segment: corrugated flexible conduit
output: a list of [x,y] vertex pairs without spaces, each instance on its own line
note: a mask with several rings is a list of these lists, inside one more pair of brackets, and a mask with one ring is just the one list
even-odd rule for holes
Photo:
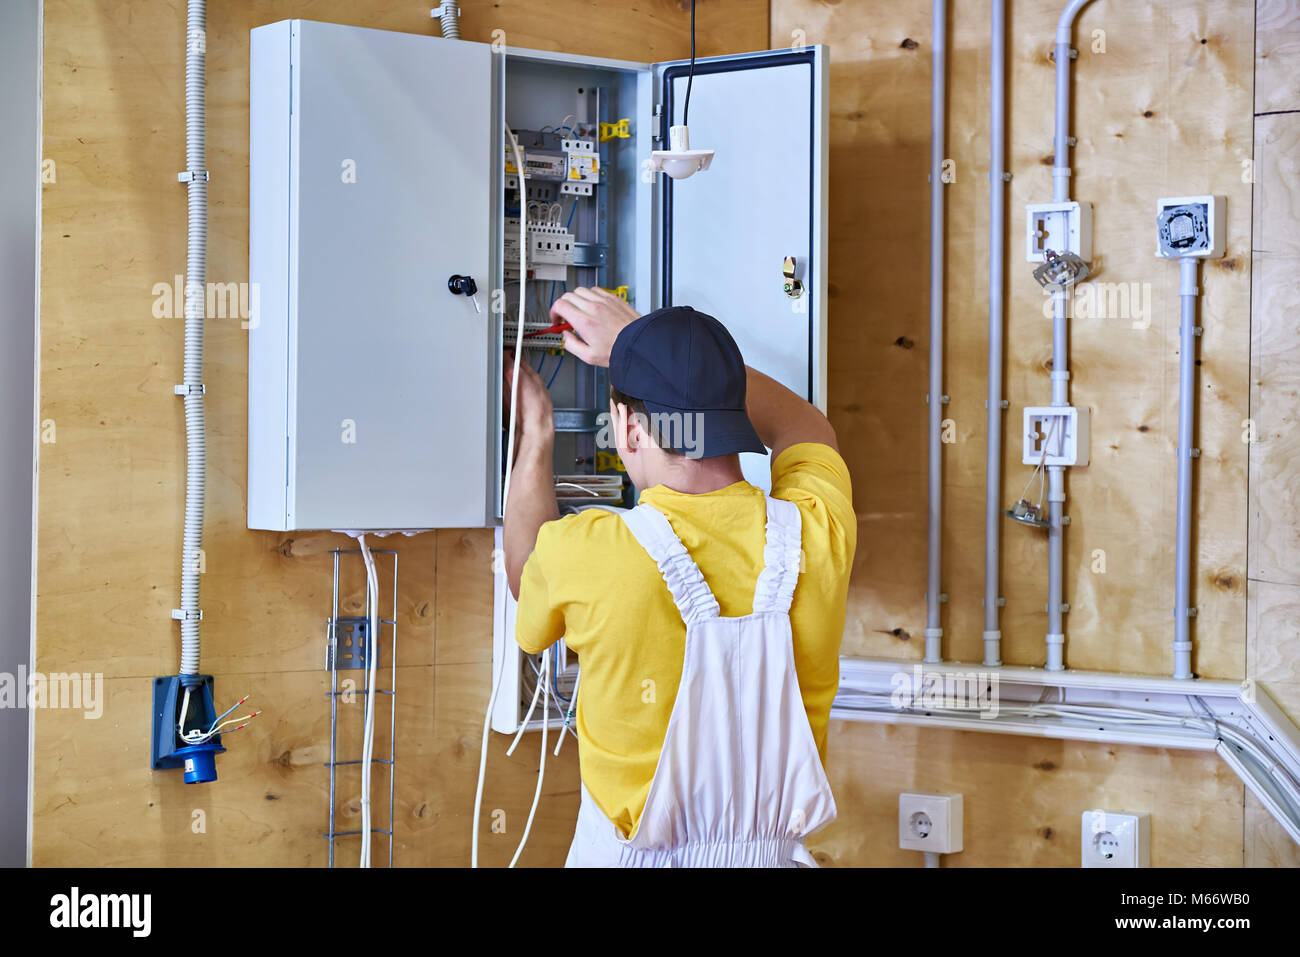
[[182,646],[180,676],[186,689],[200,685],[200,624],[199,591],[206,489],[206,434],[203,378],[207,232],[206,113],[205,108],[206,27],[206,0],[188,0],[185,81],[186,117],[186,169],[179,178],[187,184],[188,208],[188,238],[185,288],[184,369],[183,382],[174,390],[184,398],[187,457],[185,509],[181,572],[181,607],[172,613],[181,623]]

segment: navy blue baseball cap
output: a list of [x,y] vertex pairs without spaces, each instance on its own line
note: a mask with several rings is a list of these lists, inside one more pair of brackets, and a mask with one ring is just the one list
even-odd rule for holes
[[[611,348],[608,380],[617,391],[644,401],[657,441],[697,459],[742,452],[767,453],[746,412],[746,368],[741,352],[726,328],[715,318],[687,306],[671,306],[643,315],[622,329]],[[655,415],[668,417],[656,421]]]

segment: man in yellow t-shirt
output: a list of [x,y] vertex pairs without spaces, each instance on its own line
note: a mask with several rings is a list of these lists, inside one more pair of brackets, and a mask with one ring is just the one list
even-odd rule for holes
[[[829,710],[838,685],[838,656],[856,537],[850,478],[830,424],[816,408],[762,373],[747,367],[721,323],[683,306],[640,317],[626,302],[599,289],[579,288],[557,300],[551,314],[573,326],[565,335],[566,350],[588,364],[609,367],[611,426],[620,456],[641,498],[664,515],[715,595],[722,618],[749,616],[764,558],[766,499],[762,490],[744,481],[737,453],[771,449],[771,496],[796,504],[802,529],[802,565],[789,611],[798,688],[821,762],[825,763]],[[516,637],[525,653],[540,653],[562,637],[579,658],[582,676],[576,717],[582,781],[592,800],[625,838],[634,834],[646,804],[682,677],[686,628],[657,565],[617,513],[592,508],[560,519],[553,490],[553,420],[549,396],[539,377],[523,364],[518,391],[519,434],[503,534],[508,582],[519,602]],[[699,411],[704,427],[696,429],[664,412]],[[701,762],[727,743],[700,739]]]

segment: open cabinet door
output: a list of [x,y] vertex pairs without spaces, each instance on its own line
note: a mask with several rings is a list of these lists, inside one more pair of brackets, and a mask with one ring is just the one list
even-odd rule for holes
[[[825,411],[827,104],[825,85],[825,47],[797,49],[697,60],[691,85],[689,121],[692,148],[716,151],[710,169],[678,182],[662,176],[657,210],[660,305],[688,304],[723,321],[739,345],[748,365],[768,374]],[[689,62],[656,64],[656,90],[665,138],[669,125],[681,123],[688,81]],[[749,482],[770,490],[770,460],[762,455],[744,454],[741,461]],[[784,265],[791,258],[798,287],[787,293]]]
[[[285,21],[252,31],[251,229],[250,272],[261,293],[261,317],[250,335],[249,525],[263,529],[401,529],[483,526],[488,519],[490,278],[493,155],[492,54],[485,44],[304,21]],[[476,301],[448,290],[451,275],[472,276],[478,288]]]

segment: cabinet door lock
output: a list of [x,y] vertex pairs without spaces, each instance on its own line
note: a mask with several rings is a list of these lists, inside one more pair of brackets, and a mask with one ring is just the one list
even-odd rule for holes
[[795,257],[789,256],[784,258],[783,269],[784,282],[783,290],[790,299],[799,299],[803,293],[803,283],[795,277],[796,262]]
[[464,295],[471,299],[477,313],[482,313],[476,297],[477,285],[472,276],[454,274],[448,279],[448,289],[454,295]]
[[455,295],[464,295],[472,297],[477,293],[477,286],[475,280],[470,276],[463,276],[458,274],[454,274],[449,278],[447,283],[449,291]]

